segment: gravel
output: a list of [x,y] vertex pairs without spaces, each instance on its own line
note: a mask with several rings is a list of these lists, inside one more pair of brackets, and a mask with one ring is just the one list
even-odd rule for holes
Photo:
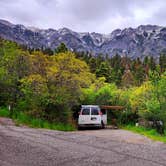
[[13,125],[4,122],[3,125],[0,121],[0,166],[68,166],[88,166],[86,165],[95,166],[105,165],[118,166],[166,166],[166,144],[159,142],[155,142],[143,136],[128,131],[122,130],[105,129],[103,130],[89,130],[70,132],[65,132],[42,129],[33,129],[26,127],[17,127]]

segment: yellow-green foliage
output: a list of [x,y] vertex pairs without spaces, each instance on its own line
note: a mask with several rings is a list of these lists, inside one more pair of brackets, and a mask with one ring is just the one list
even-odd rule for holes
[[151,91],[147,94],[150,96],[145,96],[144,99],[143,104],[144,102],[145,107],[144,109],[140,109],[140,115],[145,118],[149,120],[161,120],[166,123],[166,78],[164,73],[161,77],[156,80],[152,80],[151,83]]
[[90,86],[92,81],[96,78],[92,73],[91,75],[88,65],[83,61],[77,59],[73,53],[66,51],[63,53],[58,53],[53,56],[48,56],[39,51],[35,51],[31,53],[22,50],[14,43],[0,40],[1,43],[0,50],[0,100],[3,105],[11,104],[13,109],[14,108],[20,111],[25,111],[33,115],[43,118],[48,118],[52,120],[56,117],[61,117],[61,118],[69,116],[69,110],[71,110],[72,106],[78,103],[81,93],[82,88],[86,88]]
[[123,90],[121,90],[120,97],[120,102],[127,108],[134,113],[136,113],[141,117],[148,120],[161,120],[164,122],[166,122],[166,78],[164,73],[158,80],[154,79],[154,82],[151,80],[143,83],[141,86],[137,87],[133,87],[129,89]]
[[[56,53],[56,55],[48,56],[39,51],[35,51],[30,54],[28,51],[21,50],[15,43],[6,41],[0,40],[0,105],[6,105],[10,104],[19,111],[25,111],[41,118],[44,118],[53,121],[67,121],[71,115],[71,110],[74,105],[85,104],[97,104],[120,105],[125,106],[125,110],[127,110],[129,115],[138,113],[142,117],[148,119],[160,119],[164,120],[166,116],[166,73],[160,76],[159,68],[151,72],[149,80],[140,85],[143,80],[139,83],[140,87],[131,87],[127,89],[118,89],[114,83],[105,83],[108,82],[117,82],[120,86],[120,77],[123,73],[119,70],[120,64],[119,58],[112,62],[115,69],[109,68],[109,63],[102,63],[102,60],[98,62],[96,60],[96,65],[91,63],[94,72],[97,64],[101,67],[96,74],[99,76],[105,76],[96,79],[95,75],[90,72],[89,67],[85,62],[75,57],[74,53],[67,51],[63,45]],[[139,79],[141,73],[137,71],[137,78]],[[117,71],[119,73],[118,78],[116,75]],[[113,62],[118,62],[118,66]],[[65,119],[62,117],[68,117]]]
[[129,100],[132,110],[133,111],[137,111],[138,109],[141,110],[145,109],[146,105],[145,107],[145,101],[151,98],[151,92],[153,88],[152,84],[150,82],[146,82],[144,83],[139,87],[137,87],[131,88],[130,93]]
[[52,98],[57,99],[57,100],[60,104],[64,104],[65,103],[70,105],[71,103],[76,104],[81,94],[81,89],[90,86],[92,81],[95,79],[94,75],[90,73],[89,68],[86,63],[78,59],[76,59],[74,54],[70,52],[65,52],[67,53],[61,53],[55,56],[51,57],[49,57],[49,61],[50,63],[47,70],[47,78],[50,83],[49,85],[52,92],[54,92],[55,93],[51,93]]
[[31,93],[29,94],[34,94],[35,96],[37,95],[41,95],[48,92],[47,84],[46,83],[46,79],[41,76],[42,75],[36,74],[37,75],[33,74],[28,76],[20,80],[21,85],[21,89],[24,94],[28,93],[29,92]]
[[116,101],[117,100],[119,95],[119,91],[116,85],[114,84],[109,84],[104,82],[105,79],[104,78],[100,78],[94,82],[90,87],[91,88],[83,89],[82,92],[82,97],[81,99],[82,103],[86,104],[90,104],[105,105],[115,105]]
[[70,83],[70,88],[73,89],[78,88],[75,86],[82,87],[88,87],[91,83],[94,78],[94,76],[90,73],[89,68],[85,62],[78,59],[76,59],[74,54],[70,52],[65,52],[67,53],[61,53],[56,56],[48,58],[51,62],[51,64],[48,69],[48,77],[53,80],[53,79],[58,82],[61,87],[61,85],[65,86],[69,86]]

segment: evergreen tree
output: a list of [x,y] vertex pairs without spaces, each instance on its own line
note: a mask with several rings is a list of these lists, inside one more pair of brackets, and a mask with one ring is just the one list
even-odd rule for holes
[[149,65],[150,61],[148,56],[146,56],[143,61],[143,65],[146,77],[146,80],[148,80],[149,76]]
[[146,76],[146,74],[142,63],[140,59],[138,57],[137,59],[134,63],[134,65],[133,72],[136,85],[141,85],[141,83],[145,80]]
[[160,69],[162,73],[166,71],[166,54],[164,53],[162,53],[159,58],[159,61]]
[[128,87],[128,88],[134,85],[134,78],[132,72],[130,70],[129,65],[126,65],[126,67],[124,73],[122,77],[122,86],[124,87]]
[[43,54],[50,55],[50,56],[54,54],[54,52],[49,48],[44,49],[42,50]]
[[96,71],[96,76],[99,77],[105,77],[106,78],[106,82],[110,82],[111,77],[110,79],[111,70],[110,65],[109,67],[108,63],[104,62],[102,62],[99,67]]
[[61,43],[55,50],[55,54],[62,53],[64,53],[68,51],[68,49],[64,43]]
[[156,68],[156,64],[154,59],[152,55],[150,58],[149,65],[150,68],[153,72]]
[[90,69],[92,73],[95,73],[97,68],[97,61],[95,57],[91,57],[93,58],[90,58],[89,63]]

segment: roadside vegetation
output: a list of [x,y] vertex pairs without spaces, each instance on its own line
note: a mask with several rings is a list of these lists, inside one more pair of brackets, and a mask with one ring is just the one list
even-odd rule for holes
[[[139,59],[132,60],[126,56],[122,57],[116,55],[111,58],[107,55],[101,55],[95,56],[87,52],[70,52],[63,43],[54,50],[47,49],[29,49],[24,46],[20,46],[13,42],[0,39],[0,116],[11,116],[16,122],[28,125],[32,127],[38,127],[62,130],[74,130],[76,124],[73,120],[74,111],[79,109],[79,105],[84,104],[111,105],[120,105],[126,108],[122,111],[112,111],[111,118],[116,119],[115,123],[120,126],[124,126],[137,123],[141,121],[148,122],[154,122],[162,121],[164,129],[166,125],[166,54],[162,51],[158,63],[150,56],[145,57],[143,60]],[[10,107],[10,112],[6,110]],[[150,127],[156,129],[154,125]]]
[[166,129],[163,135],[160,135],[155,129],[147,128],[140,126],[137,127],[133,125],[126,125],[128,126],[124,126],[121,128],[137,133],[143,135],[155,141],[160,141],[166,143]]
[[65,131],[74,131],[76,127],[71,124],[56,123],[52,123],[46,120],[41,119],[32,117],[25,114],[26,113],[20,112],[14,113],[12,116],[7,108],[0,108],[0,117],[5,117],[12,118],[17,126],[21,126],[24,125],[34,128],[43,128],[56,130]]

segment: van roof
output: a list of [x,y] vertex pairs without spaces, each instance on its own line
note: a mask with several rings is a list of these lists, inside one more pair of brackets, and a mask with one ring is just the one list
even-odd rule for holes
[[81,107],[99,107],[99,105],[81,105]]

